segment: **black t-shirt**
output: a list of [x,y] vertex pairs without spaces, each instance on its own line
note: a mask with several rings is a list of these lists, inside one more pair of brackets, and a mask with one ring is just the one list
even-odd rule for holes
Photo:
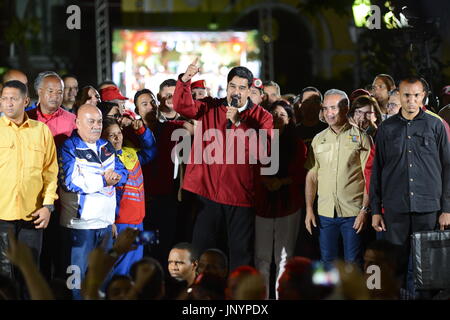
[[316,134],[328,128],[327,124],[320,121],[314,126],[310,127],[311,126],[306,126],[302,124],[298,124],[296,127],[296,133],[299,138],[304,142],[307,147],[307,158],[305,162],[304,169],[310,170],[314,165],[315,160],[313,152],[311,149],[311,143]]
[[329,126],[327,124],[320,121],[316,124],[316,125],[311,127],[303,125],[304,124],[298,124],[296,127],[296,132],[298,137],[309,147],[315,135],[324,130]]

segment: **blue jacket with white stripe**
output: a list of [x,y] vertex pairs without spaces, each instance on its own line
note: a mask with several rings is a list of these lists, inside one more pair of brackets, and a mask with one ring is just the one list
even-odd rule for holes
[[[76,131],[70,136],[58,150],[60,195],[61,209],[60,224],[65,227],[79,229],[95,229],[104,228],[114,223],[115,219],[116,199],[116,193],[115,186],[122,186],[126,183],[128,176],[128,172],[118,157],[114,148],[111,143],[103,139],[99,139],[96,143],[97,152],[94,152],[80,137]],[[117,173],[121,175],[120,181],[114,186],[107,186],[106,181],[103,175],[109,169],[113,170]]]

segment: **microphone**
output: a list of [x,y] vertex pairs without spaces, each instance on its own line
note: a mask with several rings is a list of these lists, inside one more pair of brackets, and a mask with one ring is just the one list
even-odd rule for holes
[[[239,95],[232,95],[231,106],[233,107],[237,107],[238,105],[239,97],[240,99]],[[232,123],[230,119],[228,119],[227,125],[227,129],[230,129],[232,125]]]

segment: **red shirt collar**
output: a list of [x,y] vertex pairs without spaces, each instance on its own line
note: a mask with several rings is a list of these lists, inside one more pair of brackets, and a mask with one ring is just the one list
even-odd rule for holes
[[45,114],[41,112],[40,104],[39,106],[38,104],[37,110],[38,116],[43,118],[47,120],[47,121],[60,115],[62,110],[61,107],[58,107],[58,108],[54,113],[50,114]]

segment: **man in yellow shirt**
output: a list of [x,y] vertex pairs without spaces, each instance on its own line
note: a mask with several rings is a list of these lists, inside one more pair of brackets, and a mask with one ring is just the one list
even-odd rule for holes
[[13,80],[5,83],[1,94],[0,101],[4,116],[0,118],[0,209],[0,272],[13,276],[11,264],[5,257],[5,251],[8,247],[7,232],[11,228],[19,240],[31,248],[33,255],[38,265],[42,242],[43,229],[47,228],[56,197],[58,167],[55,144],[49,128],[43,123],[29,119],[24,110],[29,101],[27,87],[19,81]]
[[[367,221],[368,217],[367,209],[369,200],[365,187],[364,169],[369,156],[372,142],[370,137],[357,127],[350,124],[346,116],[349,106],[349,101],[345,92],[332,88],[325,93],[322,108],[323,116],[329,127],[316,135],[311,144],[315,160],[314,167],[307,173],[305,190],[306,204],[306,215],[305,224],[308,231],[312,234],[312,226],[319,226],[319,242],[322,261],[328,266],[338,257],[339,243],[339,237],[342,236],[345,260],[349,262],[362,262],[362,250],[360,233]],[[313,203],[317,192],[318,194],[318,210],[319,220],[317,225],[313,210]]]

